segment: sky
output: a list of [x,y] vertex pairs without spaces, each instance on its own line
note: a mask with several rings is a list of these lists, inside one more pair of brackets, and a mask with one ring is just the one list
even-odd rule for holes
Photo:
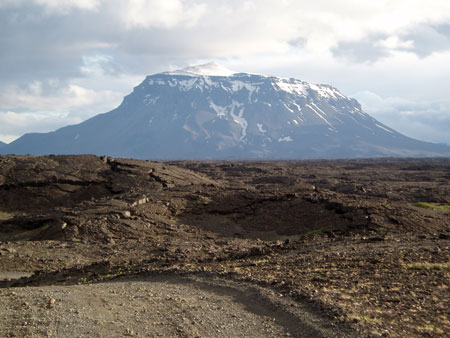
[[310,82],[331,84],[348,96],[358,99],[365,111],[380,121],[408,136],[426,141],[450,144],[450,1],[446,0],[307,0],[15,0],[0,0],[0,141],[8,143],[28,132],[48,132],[69,124],[79,123],[97,114],[113,110],[147,75],[213,61],[235,71],[295,78]]

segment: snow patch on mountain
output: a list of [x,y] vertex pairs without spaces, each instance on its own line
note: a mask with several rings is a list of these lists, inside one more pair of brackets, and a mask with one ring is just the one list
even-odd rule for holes
[[150,105],[154,104],[158,101],[159,97],[160,96],[154,97],[153,98],[151,94],[147,94],[145,97],[144,102],[146,105]]
[[[311,110],[321,119],[327,124],[332,127],[332,125],[325,117],[327,114],[320,109],[317,105],[312,102],[309,102],[312,104],[306,104],[306,108],[307,107]],[[314,107],[310,106],[313,105],[314,105]]]
[[293,109],[289,107],[288,106],[287,104],[283,102],[283,106],[289,111],[292,113],[295,113]]
[[244,105],[240,103],[233,100],[232,103],[231,107],[230,114],[233,119],[234,122],[238,124],[242,127],[242,136],[240,137],[240,141],[244,140],[247,134],[247,130],[248,124],[247,120],[243,117],[244,109],[240,109],[237,115],[235,112],[236,108],[240,108]]
[[217,83],[211,80],[209,76],[203,76],[203,79],[208,86],[212,87],[216,87],[217,85]]
[[386,128],[381,125],[376,123],[376,125],[377,127],[386,131],[390,133],[394,133],[392,131]]
[[328,85],[308,83],[297,79],[233,72],[213,63],[150,75],[127,96],[119,107],[109,113],[100,114],[78,125],[69,126],[47,134],[28,134],[8,145],[0,145],[3,153],[34,154],[92,153],[122,157],[132,157],[150,159],[229,159],[236,158],[247,159],[366,157],[377,156],[450,156],[450,148],[409,139],[380,123],[364,112],[358,102],[341,94],[336,88]]
[[291,94],[303,96],[307,96],[308,94],[304,85],[301,81],[286,79],[280,78],[275,79],[275,83],[278,87],[281,90]]
[[218,117],[222,117],[228,115],[226,114],[227,110],[227,107],[220,106],[215,104],[209,96],[208,99],[208,100],[210,108],[214,110],[216,112],[217,116]]
[[302,109],[296,102],[292,101],[290,103],[296,107],[298,112],[301,112],[302,110]]
[[237,80],[233,80],[235,81],[230,81],[231,85],[232,91],[235,92],[242,90],[244,88],[248,90],[250,94],[251,95],[254,91],[258,92],[259,91],[259,87],[257,87],[252,84],[245,82]]
[[205,64],[194,66],[187,67],[185,68],[167,72],[162,73],[164,74],[171,75],[196,76],[230,76],[237,73],[224,67],[214,62],[210,62]]
[[284,137],[280,137],[278,140],[278,142],[291,142],[294,140],[290,137],[292,136],[288,136]]
[[344,98],[346,97],[339,92],[339,91],[332,87],[327,85],[322,85],[308,84],[308,87],[316,92],[319,96],[324,98],[327,99],[333,98],[334,99]]
[[197,83],[197,78],[192,78],[194,79],[186,80],[182,80],[178,81],[178,87],[183,91],[188,91],[192,89]]
[[259,123],[257,123],[257,127],[259,131],[259,132],[264,133],[265,133],[267,132],[268,131],[263,129],[263,124]]

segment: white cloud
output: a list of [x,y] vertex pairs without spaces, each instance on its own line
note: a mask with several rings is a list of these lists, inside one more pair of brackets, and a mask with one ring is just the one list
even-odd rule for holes
[[82,56],[83,62],[83,66],[80,67],[81,72],[86,75],[91,76],[102,76],[105,74],[112,74],[116,73],[114,62],[112,56],[103,54],[94,54],[96,55]]
[[[216,26],[211,25],[210,28],[218,32],[224,27],[231,28],[232,36],[238,39],[244,38],[256,27],[251,35],[258,40],[258,36],[264,36],[269,43],[273,40],[286,42],[294,38],[303,37],[306,41],[306,48],[310,50],[324,51],[335,46],[341,41],[358,41],[374,33],[382,33],[391,36],[411,26],[419,23],[444,22],[450,18],[450,2],[440,0],[425,2],[418,0],[413,1],[409,0],[380,1],[364,0],[356,2],[352,0],[332,1],[283,1],[261,0],[253,10],[245,11],[247,4],[240,1],[228,1],[224,7],[223,1],[212,1],[206,16],[213,18]],[[233,25],[239,29],[232,29]],[[246,24],[241,26],[241,22]]]
[[384,48],[391,49],[411,49],[414,45],[414,41],[412,40],[403,41],[399,36],[389,36],[389,37],[374,44]]
[[23,5],[24,1],[25,0],[0,0],[0,8],[17,7]]
[[102,0],[29,0],[0,0],[0,8],[17,8],[26,5],[35,4],[44,7],[49,13],[56,14],[67,14],[70,10],[74,9],[78,9],[92,11],[97,10],[101,4]]
[[131,0],[122,5],[124,8],[124,13],[120,13],[128,29],[135,28],[147,28],[158,27],[167,29],[172,28],[180,24],[187,27],[194,26],[202,15],[205,13],[206,6],[204,4],[196,3],[187,3],[180,0]]
[[4,86],[0,92],[0,109],[27,109],[33,111],[53,111],[56,109],[60,111],[72,110],[83,106],[94,105],[106,100],[117,100],[117,93],[107,90],[99,92],[91,89],[85,88],[75,84],[62,84],[56,80],[44,82],[39,81],[35,81],[23,87],[15,85]]
[[79,123],[99,113],[103,113],[117,106],[123,98],[122,93],[108,90],[98,90],[88,89],[76,84],[61,84],[56,80],[45,82],[35,81],[26,86],[21,87],[12,85],[1,88],[0,93],[0,140],[9,142],[28,132],[48,132],[69,124]]
[[79,123],[83,120],[75,116],[71,116],[67,113],[55,112],[31,112],[19,113],[11,111],[1,112],[0,110],[0,125],[2,126],[0,129],[0,139],[4,142],[8,143],[16,139],[25,133],[34,132],[49,132],[66,125]]
[[[446,0],[359,0],[318,0],[314,1],[294,0],[10,0],[0,0],[0,106],[0,111],[33,114],[69,114],[86,117],[112,109],[147,74],[197,63],[215,60],[229,68],[244,71],[299,78],[307,81],[333,84],[346,94],[368,90],[384,98],[397,97],[416,102],[439,102],[448,97],[448,80],[450,76],[450,25],[450,2]],[[403,110],[392,108],[392,123],[405,120],[405,116],[423,119],[424,106],[410,104],[409,115]],[[445,115],[446,111],[437,109],[435,114]],[[392,103],[382,102],[383,108]],[[5,133],[0,124],[0,135]],[[437,134],[448,140],[443,133]]]
[[100,7],[101,0],[34,0],[35,3],[39,5],[44,6],[48,11],[56,13],[67,13],[73,9],[78,9],[92,11],[96,10]]

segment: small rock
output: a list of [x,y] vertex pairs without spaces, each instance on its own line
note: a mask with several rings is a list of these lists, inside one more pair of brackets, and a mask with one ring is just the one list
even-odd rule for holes
[[354,184],[350,183],[342,183],[340,184],[339,184],[335,187],[335,191],[339,193],[348,194],[354,193],[357,189],[357,188]]
[[130,218],[131,216],[131,212],[127,210],[128,211],[123,211],[122,214],[122,216],[126,218]]
[[450,239],[450,235],[449,234],[441,233],[440,233],[438,237],[439,239],[443,239],[447,240]]
[[47,307],[50,308],[54,308],[55,306],[56,300],[52,297],[50,297],[48,303]]

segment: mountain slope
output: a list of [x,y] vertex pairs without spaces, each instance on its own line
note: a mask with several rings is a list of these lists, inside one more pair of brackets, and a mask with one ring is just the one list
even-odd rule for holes
[[68,126],[47,134],[27,134],[3,148],[3,152],[22,154],[71,154],[88,153],[149,159],[219,159],[332,158],[343,158],[389,156],[450,156],[450,147],[418,141],[404,136],[379,122],[363,112],[358,102],[341,94],[338,90],[328,85],[316,85],[298,80],[242,73],[235,74],[215,64],[150,75],[126,97],[119,107],[108,113],[98,115],[78,125]]

